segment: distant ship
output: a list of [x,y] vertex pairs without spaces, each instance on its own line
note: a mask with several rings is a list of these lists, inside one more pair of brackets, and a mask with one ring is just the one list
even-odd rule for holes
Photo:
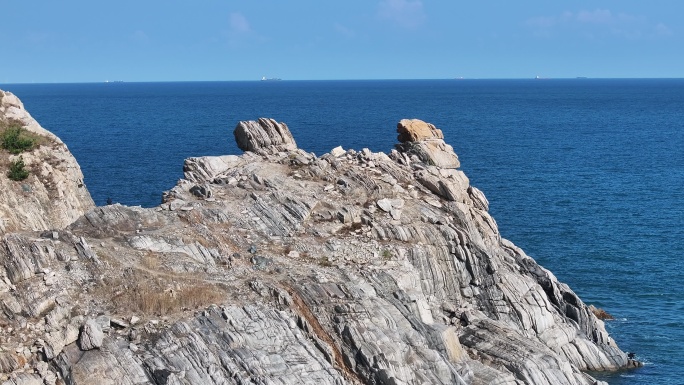
[[269,78],[263,77],[262,76],[261,81],[279,81],[283,79],[277,78]]

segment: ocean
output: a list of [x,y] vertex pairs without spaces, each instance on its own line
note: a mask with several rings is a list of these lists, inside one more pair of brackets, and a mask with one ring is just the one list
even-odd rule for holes
[[62,138],[81,165],[87,186],[98,206],[110,198],[115,202],[148,207],[159,205],[162,191],[172,188],[182,175],[183,159],[193,156],[239,154],[232,132],[238,121],[268,116],[288,124],[300,148],[321,155],[337,146],[388,152],[397,141],[395,127],[401,118],[420,118],[444,130],[445,140],[453,146],[471,183],[485,193],[502,234],[572,287],[584,301],[606,310],[617,319],[606,324],[621,349],[634,353],[647,364],[641,369],[598,376],[613,385],[651,384],[682,385],[684,349],[684,220],[684,79],[547,79],[531,80],[448,80],[203,82],[0,85],[0,89],[16,93],[39,123]]

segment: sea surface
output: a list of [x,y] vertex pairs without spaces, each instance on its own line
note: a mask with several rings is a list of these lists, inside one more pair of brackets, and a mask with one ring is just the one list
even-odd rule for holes
[[563,281],[568,283],[585,302],[605,309],[617,319],[606,325],[622,349],[635,354],[647,364],[641,369],[600,376],[613,385],[651,384],[680,385],[684,382],[684,213],[684,79],[604,80],[595,79],[531,80],[311,81],[60,84],[0,85],[18,95],[39,123],[62,138],[81,165],[87,186],[98,205],[104,204],[109,196],[114,202],[147,207],[159,205],[162,191],[172,188],[182,175],[183,160],[188,157],[242,153],[234,143],[233,130],[238,121],[268,116],[288,124],[300,148],[321,155],[337,146],[388,152],[396,142],[395,124],[402,118],[420,118],[442,129],[472,183],[486,194],[503,236],[513,241]]

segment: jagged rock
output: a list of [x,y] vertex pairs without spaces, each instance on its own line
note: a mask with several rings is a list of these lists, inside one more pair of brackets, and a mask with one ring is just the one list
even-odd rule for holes
[[44,336],[43,351],[47,359],[52,360],[60,354],[65,347],[77,341],[79,336],[79,329],[75,325],[69,324],[63,329],[50,332]]
[[16,354],[12,352],[0,352],[0,373],[11,373],[11,372],[21,368],[25,365],[26,359],[22,356]]
[[206,185],[195,185],[189,189],[189,192],[195,196],[199,198],[209,198],[212,196],[211,189]]
[[15,284],[32,277],[36,272],[38,268],[35,263],[41,263],[34,258],[34,254],[31,251],[31,243],[24,237],[14,234],[9,234],[4,236],[0,245],[0,262],[3,266],[5,271],[5,276],[8,277],[11,283]]
[[239,122],[234,131],[235,140],[239,148],[245,151],[249,151],[256,152],[257,150],[273,146],[280,150],[293,150],[297,148],[296,143],[286,124],[276,122],[274,119],[261,118],[257,121],[243,121]]
[[82,350],[86,351],[101,347],[103,342],[104,336],[101,327],[96,320],[92,319],[88,319],[82,327],[81,332],[79,339],[79,344]]
[[[468,193],[469,181],[463,172],[456,170],[448,170],[449,174],[444,174],[444,173],[436,175],[424,170],[422,170],[415,173],[417,180],[435,194],[451,201],[465,202],[469,196]],[[479,207],[483,207],[481,203]]]
[[377,201],[377,205],[384,211],[386,212],[390,212],[394,209],[401,209],[404,205],[404,201],[401,199],[389,199],[385,198]]
[[241,161],[240,157],[233,155],[227,155],[223,156],[210,156],[194,158],[189,158],[185,160],[183,168],[185,179],[192,182],[200,182],[209,181],[213,179],[217,176],[238,165]]
[[[54,361],[63,377],[70,380],[69,384],[77,385],[84,384],[114,385],[125,384],[147,384],[152,376],[147,375],[140,361],[129,349],[126,341],[120,340],[116,342],[106,341],[102,349],[82,351],[72,344]],[[172,384],[171,381],[165,384]]]
[[43,379],[39,375],[26,373],[20,373],[13,378],[6,381],[1,384],[4,385],[43,385],[44,383]]
[[56,385],[58,377],[51,369],[48,363],[43,361],[39,361],[36,365],[36,370],[43,381],[43,385]]
[[468,186],[468,193],[472,200],[475,207],[482,210],[487,211],[489,210],[489,202],[485,196],[480,190],[473,186]]
[[[240,156],[191,158],[185,162],[185,178],[166,194],[162,207],[147,209],[113,205],[92,209],[55,237],[48,233],[4,234],[0,246],[0,338],[27,359],[40,346],[49,366],[32,359],[23,365],[41,376],[23,376],[14,356],[0,356],[0,366],[17,381],[52,380],[49,368],[57,368],[68,384],[212,384],[216,383],[429,384],[590,385],[596,381],[581,371],[622,369],[638,365],[616,346],[603,324],[573,291],[499,233],[483,193],[471,185],[465,174],[455,168],[457,157],[434,126],[416,121],[405,123],[407,140],[390,154],[340,149],[319,158],[296,149],[274,120],[238,124],[249,151]],[[194,186],[205,186],[212,196],[199,191]]]
[[332,156],[337,158],[342,156],[346,154],[346,152],[341,146],[337,146],[330,151],[330,153]]
[[397,126],[398,138],[401,143],[396,145],[396,148],[409,156],[415,156],[422,161],[430,165],[445,168],[456,168],[460,167],[460,162],[452,147],[444,142],[442,131],[438,129],[433,125],[417,119],[409,120],[404,118]]
[[119,328],[126,328],[130,327],[130,324],[127,322],[121,319],[113,317],[111,317],[110,320],[110,325]]
[[418,142],[430,139],[444,139],[444,136],[441,130],[437,129],[434,125],[430,124],[418,119],[402,119],[397,126],[397,131],[399,134],[397,138],[401,143],[408,142]]

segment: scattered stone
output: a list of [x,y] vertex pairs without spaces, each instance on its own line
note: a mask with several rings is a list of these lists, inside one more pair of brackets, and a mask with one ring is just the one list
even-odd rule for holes
[[265,270],[270,266],[273,264],[273,260],[269,258],[257,255],[251,258],[251,261],[254,266],[255,269],[261,270]]
[[100,326],[95,319],[88,319],[82,327],[81,332],[79,339],[79,345],[81,349],[85,351],[90,350],[101,347],[103,342],[104,335]]
[[192,187],[191,187],[189,191],[190,193],[199,198],[202,198],[207,199],[212,197],[212,193],[210,188],[208,186],[204,185],[196,185]]
[[337,158],[345,155],[346,153],[346,151],[340,146],[333,148],[330,152],[330,153],[332,156]]
[[100,325],[100,327],[103,332],[104,333],[108,333],[110,329],[111,325],[111,320],[109,316],[107,315],[101,315],[96,318],[96,322]]
[[396,210],[400,209],[404,207],[404,200],[402,199],[392,199],[384,198],[377,201],[377,204],[379,208],[386,212],[393,212],[391,211]]
[[130,327],[129,323],[119,318],[112,317],[111,316],[110,321],[111,326],[118,328],[126,328]]

